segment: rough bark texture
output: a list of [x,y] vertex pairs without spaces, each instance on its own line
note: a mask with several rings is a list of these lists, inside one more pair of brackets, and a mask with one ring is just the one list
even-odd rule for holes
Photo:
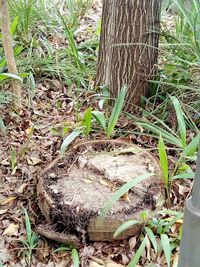
[[133,104],[139,104],[142,95],[147,95],[149,90],[147,81],[155,74],[155,65],[157,61],[160,18],[160,12],[161,0],[103,0],[102,24],[100,40],[99,56],[96,81],[96,85],[107,85],[111,92],[112,97],[117,97],[118,94],[123,85],[127,85],[129,90],[128,91],[126,99],[127,103],[125,108],[130,110],[133,108]]
[[[12,43],[12,39],[10,31],[10,21],[9,16],[8,5],[7,0],[0,0],[0,6],[1,24],[1,28],[3,40],[3,46],[8,69],[8,72],[17,75],[18,73],[14,56]],[[21,107],[21,83],[19,80],[13,79],[11,83],[12,92],[15,96],[15,100],[14,102],[16,106],[17,107]]]

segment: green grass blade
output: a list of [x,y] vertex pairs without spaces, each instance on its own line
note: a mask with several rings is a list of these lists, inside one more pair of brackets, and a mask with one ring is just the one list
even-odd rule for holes
[[85,132],[86,136],[88,136],[90,132],[91,128],[92,112],[92,110],[90,106],[84,113],[82,121],[82,126],[86,127],[85,128]]
[[186,156],[192,156],[197,152],[200,141],[200,134],[199,134],[195,136],[192,140],[185,148],[183,152],[183,155]]
[[80,265],[79,257],[78,253],[76,249],[72,249],[71,256],[72,254],[73,266],[75,267],[79,267]]
[[135,267],[137,264],[145,249],[146,244],[147,240],[147,236],[146,235],[142,242],[140,246],[134,256],[131,260],[129,264],[128,263],[128,267]]
[[114,128],[121,113],[123,107],[126,94],[127,90],[127,86],[123,86],[115,102],[110,118],[108,123],[107,132],[107,136],[110,137],[112,135]]
[[25,219],[26,230],[27,236],[27,241],[29,242],[31,239],[32,235],[32,231],[29,217],[27,212],[25,208],[24,207]]
[[178,220],[182,218],[184,216],[181,214],[182,213],[178,214],[174,217],[176,218],[174,218],[164,227],[163,232],[167,232],[177,221]]
[[69,144],[70,144],[83,132],[79,130],[75,130],[67,136],[64,140],[61,146],[60,150],[60,154],[63,156]]
[[144,180],[154,175],[153,173],[146,173],[146,174],[138,176],[129,182],[125,184],[113,194],[113,196],[105,203],[105,207],[102,210],[100,216],[101,219],[104,219],[108,211],[112,208],[113,204],[119,200],[120,198],[121,197],[133,187]]
[[161,133],[162,135],[162,136],[166,141],[179,147],[182,147],[182,143],[179,138],[176,137],[171,134],[160,127],[156,125],[152,125],[148,123],[138,123],[138,125],[139,125],[145,129],[152,132],[153,133],[158,135],[158,137]]
[[55,254],[56,252],[65,251],[71,251],[71,247],[62,246],[54,250]]
[[105,131],[106,129],[106,120],[103,112],[97,111],[92,111],[92,114],[96,121],[102,126]]
[[162,234],[161,237],[161,242],[165,256],[167,263],[168,267],[170,267],[171,252],[170,243],[168,236],[166,234]]
[[149,227],[145,227],[145,230],[154,248],[156,255],[158,251],[158,247],[157,243],[156,238],[153,232]]
[[0,80],[5,80],[3,79],[11,78],[19,80],[21,82],[23,82],[23,80],[20,76],[10,73],[1,73],[0,76]]
[[118,237],[119,236],[125,231],[128,229],[132,228],[132,226],[142,223],[140,222],[135,220],[132,220],[128,221],[124,223],[118,227],[114,234],[114,238]]
[[173,181],[175,179],[194,179],[195,173],[193,172],[189,172],[187,173],[183,173],[176,175],[172,177]]
[[161,168],[162,172],[163,179],[165,183],[166,188],[168,188],[169,179],[168,166],[168,162],[167,155],[165,147],[163,140],[162,135],[160,135],[158,146],[159,155],[160,163]]
[[180,136],[182,143],[182,145],[183,149],[186,145],[186,126],[184,116],[184,114],[181,108],[180,102],[178,100],[175,96],[170,96],[171,99],[175,109],[178,122]]
[[193,29],[193,25],[191,21],[191,18],[189,16],[189,12],[186,11],[184,5],[178,0],[174,0],[175,3],[179,9],[181,13],[182,14],[189,25],[191,29],[192,31]]

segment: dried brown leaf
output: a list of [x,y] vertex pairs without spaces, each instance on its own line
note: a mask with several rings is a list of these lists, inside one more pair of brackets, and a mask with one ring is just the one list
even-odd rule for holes
[[15,237],[18,233],[19,225],[17,224],[11,223],[4,231],[2,234],[2,236],[6,236],[4,235],[8,236],[11,236],[15,235]]

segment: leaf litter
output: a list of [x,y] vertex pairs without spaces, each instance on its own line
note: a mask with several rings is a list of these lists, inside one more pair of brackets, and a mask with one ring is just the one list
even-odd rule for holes
[[[24,252],[25,248],[20,241],[20,238],[26,239],[27,235],[23,210],[23,207],[27,208],[33,230],[44,219],[37,204],[36,193],[36,175],[41,172],[46,165],[54,160],[59,154],[59,149],[62,142],[62,137],[66,135],[63,129],[71,130],[71,126],[76,123],[75,101],[72,96],[66,94],[67,90],[63,84],[58,80],[54,78],[52,79],[46,79],[36,84],[36,94],[29,109],[24,109],[18,114],[9,110],[0,112],[7,129],[6,134],[0,133],[0,247],[0,258],[3,266],[13,266],[17,267],[26,266],[53,266],[73,266],[70,252],[66,251],[55,252],[56,248],[60,247],[60,244],[50,241],[39,236],[38,246],[33,252],[31,265],[28,265]],[[99,267],[97,266],[118,267],[127,265],[139,246],[140,236],[136,236],[123,241],[115,241],[111,243],[101,242],[97,242],[83,245],[79,252],[81,260],[81,266]],[[82,18],[82,26],[77,36],[77,42],[83,42],[92,37],[87,31],[88,26],[94,32],[101,15],[101,0],[96,0],[92,10]],[[175,208],[183,207],[184,200],[191,190],[191,182],[186,180],[181,185],[177,181],[173,184],[172,197]],[[145,266],[149,259],[153,259],[157,266],[166,266],[166,262],[162,253],[156,256],[148,240],[147,248],[143,255],[140,266]],[[156,147],[155,140],[149,137],[133,135],[131,138],[133,142],[146,146]],[[183,221],[178,220],[171,230],[171,233],[176,235]],[[11,157],[11,151],[16,151],[16,158],[13,159],[15,166],[12,166]],[[125,120],[117,122],[123,127],[126,127],[130,123]],[[83,181],[88,184],[93,182],[92,178],[88,178]],[[56,45],[63,40],[52,40],[52,44]],[[109,185],[102,180],[101,182],[104,186],[109,187]],[[174,262],[178,261],[176,253],[174,256]]]

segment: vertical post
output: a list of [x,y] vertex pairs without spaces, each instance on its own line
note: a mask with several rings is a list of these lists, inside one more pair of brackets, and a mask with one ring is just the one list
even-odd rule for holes
[[200,145],[199,147],[199,151],[197,159],[196,168],[195,180],[194,180],[192,197],[189,198],[186,202],[185,210],[184,214],[183,233],[180,249],[180,253],[178,267],[196,267],[200,266]]
[[[14,55],[12,40],[12,38],[10,30],[10,20],[8,6],[8,1],[6,0],[0,0],[0,15],[1,29],[2,35],[3,45],[8,71],[9,73],[17,75],[18,73]],[[18,79],[13,79],[11,82],[12,93],[13,93],[15,97],[14,102],[16,109],[21,108],[22,103],[21,102],[21,83]]]

